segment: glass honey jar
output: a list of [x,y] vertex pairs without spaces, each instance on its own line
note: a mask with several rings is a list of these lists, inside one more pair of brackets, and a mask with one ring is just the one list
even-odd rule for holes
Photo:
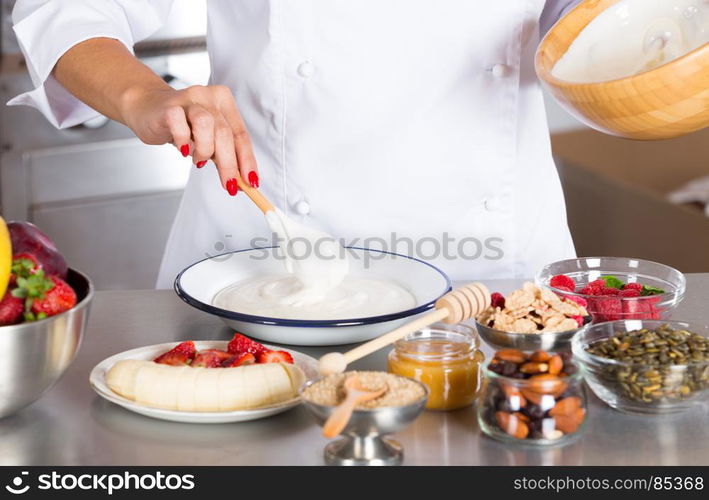
[[479,339],[474,328],[466,325],[452,325],[441,323],[436,323],[428,327],[413,333],[396,342],[393,349],[388,356],[388,372],[415,379],[425,384],[430,392],[426,408],[433,410],[451,410],[471,405],[476,398],[480,385],[480,367],[485,357],[479,349]]

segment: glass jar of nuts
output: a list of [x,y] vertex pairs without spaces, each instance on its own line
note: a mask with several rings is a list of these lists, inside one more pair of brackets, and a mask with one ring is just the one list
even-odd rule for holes
[[569,439],[581,430],[587,415],[587,402],[580,373],[577,366],[572,362],[570,353],[550,353],[540,350],[528,353],[513,349],[505,349],[495,353],[494,357],[482,367],[485,380],[478,405],[478,421],[483,433],[500,440],[541,445],[558,444]]

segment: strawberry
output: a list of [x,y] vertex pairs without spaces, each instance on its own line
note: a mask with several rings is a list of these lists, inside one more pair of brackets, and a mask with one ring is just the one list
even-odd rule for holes
[[621,318],[623,311],[621,300],[614,297],[598,297],[589,302],[590,307],[593,307],[593,311],[596,315],[595,319],[598,321],[614,321]]
[[31,310],[37,318],[54,316],[70,309],[76,305],[77,301],[77,297],[75,292],[70,285],[60,278],[50,275],[50,279],[55,285],[45,293],[44,297],[34,299],[32,303]]
[[222,364],[223,367],[236,367],[255,363],[256,359],[254,355],[250,353],[244,353],[232,356],[224,361]]
[[4,296],[0,302],[0,326],[15,324],[22,320],[24,309],[24,303],[22,299],[14,296],[9,290]]
[[222,364],[227,360],[233,356],[228,352],[216,349],[207,349],[198,352],[190,365],[196,367],[200,367],[213,368],[222,367]]
[[650,319],[654,319],[657,320],[662,319],[662,314],[664,309],[656,307],[661,300],[661,298],[657,296],[653,297],[648,297],[643,300],[648,302],[648,308],[650,312]]
[[580,293],[584,295],[588,295],[592,296],[597,295],[601,295],[601,291],[606,288],[606,284],[604,280],[600,279],[591,282],[581,289]]
[[35,321],[59,314],[72,308],[77,302],[76,292],[62,279],[53,275],[45,276],[44,269],[40,269],[26,277],[17,276],[17,288],[11,293],[16,297],[25,299],[25,306],[24,317],[25,321]]
[[15,285],[18,277],[22,277],[26,278],[35,273],[43,267],[41,265],[35,256],[29,253],[21,253],[13,256],[11,268],[10,285]]
[[571,277],[561,274],[562,275],[557,275],[551,278],[549,285],[553,288],[560,288],[558,289],[564,288],[569,290],[573,292],[576,286],[575,282]]
[[567,300],[572,301],[581,306],[581,307],[588,308],[588,304],[587,300],[582,297],[575,295],[569,295],[564,297]]
[[284,351],[272,351],[268,350],[265,352],[263,352],[258,355],[257,358],[258,363],[274,363],[281,362],[285,363],[294,364],[294,361],[292,357],[288,352]]
[[153,361],[156,363],[177,366],[179,366],[187,364],[195,358],[196,352],[196,348],[193,341],[187,341],[179,344],[169,351],[157,357]]
[[249,338],[237,332],[236,331],[233,338],[228,345],[228,352],[232,354],[250,353],[257,357],[262,353],[269,350],[261,344],[252,340]]
[[505,300],[504,296],[500,293],[499,292],[495,292],[491,294],[491,305],[493,308],[497,307],[504,308],[505,306]]
[[646,300],[640,299],[629,298],[622,301],[622,305],[623,319],[649,319],[650,315],[648,310],[649,305]]

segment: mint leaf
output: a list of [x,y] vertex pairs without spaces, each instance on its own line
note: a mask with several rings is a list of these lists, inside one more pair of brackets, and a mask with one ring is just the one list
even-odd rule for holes
[[657,295],[665,293],[663,289],[647,285],[643,285],[641,292],[641,296],[646,296]]
[[607,287],[611,288],[622,289],[624,285],[624,282],[623,282],[614,276],[605,276],[601,278],[605,283]]

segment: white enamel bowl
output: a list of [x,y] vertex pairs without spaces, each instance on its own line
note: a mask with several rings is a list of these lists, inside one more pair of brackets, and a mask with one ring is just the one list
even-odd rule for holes
[[176,278],[174,288],[179,297],[192,306],[219,317],[229,326],[246,335],[270,342],[293,345],[314,346],[340,345],[365,341],[378,336],[408,321],[414,316],[433,308],[435,301],[451,289],[451,283],[447,275],[437,268],[421,260],[401,255],[375,250],[349,247],[350,272],[351,276],[387,279],[403,287],[415,297],[416,303],[413,308],[378,316],[335,320],[297,320],[256,316],[218,308],[211,304],[217,293],[229,285],[253,277],[284,273],[284,265],[274,248],[266,248],[237,251],[213,257],[200,261],[183,270]]

